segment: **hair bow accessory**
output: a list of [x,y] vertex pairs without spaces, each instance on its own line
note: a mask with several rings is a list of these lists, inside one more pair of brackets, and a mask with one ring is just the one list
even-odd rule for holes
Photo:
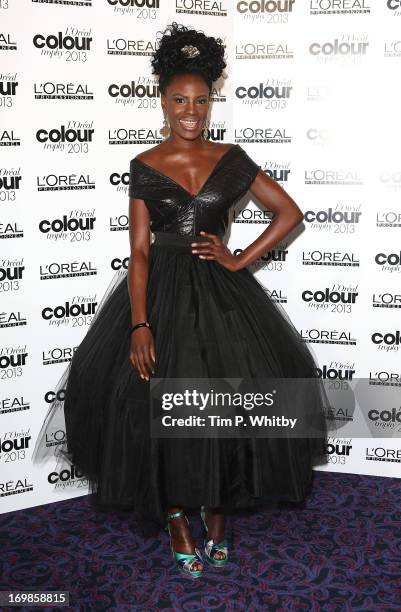
[[180,49],[181,51],[186,57],[191,58],[198,56],[200,53],[199,49],[195,46],[191,45],[186,45]]

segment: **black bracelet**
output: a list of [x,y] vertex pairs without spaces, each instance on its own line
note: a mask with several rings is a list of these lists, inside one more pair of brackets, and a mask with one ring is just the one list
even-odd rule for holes
[[129,333],[129,335],[136,329],[140,327],[147,327],[151,329],[152,331],[152,327],[151,324],[147,321],[139,323],[132,327]]

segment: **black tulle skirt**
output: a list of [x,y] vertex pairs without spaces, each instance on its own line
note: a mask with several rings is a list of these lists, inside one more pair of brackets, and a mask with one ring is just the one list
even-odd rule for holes
[[[89,328],[55,389],[58,399],[49,410],[39,435],[34,453],[34,461],[55,456],[60,468],[64,460],[70,462],[86,476],[99,508],[131,510],[138,515],[163,523],[167,506],[223,506],[228,512],[259,507],[276,507],[281,501],[301,502],[310,491],[313,464],[326,463],[326,436],[294,439],[272,438],[217,438],[179,439],[151,438],[149,431],[149,382],[141,378],[129,359],[131,315],[126,270],[114,277],[106,291]],[[308,377],[316,367],[315,359],[283,308],[271,299],[266,289],[247,268],[232,273],[216,262],[200,259],[185,245],[161,245],[153,243],[150,248],[147,299],[148,320],[152,323],[156,352],[155,376],[176,378],[241,377]],[[50,448],[45,445],[46,434],[52,429],[65,426],[66,436],[62,443]],[[311,414],[324,414],[325,408],[324,395],[316,394],[305,408]]]

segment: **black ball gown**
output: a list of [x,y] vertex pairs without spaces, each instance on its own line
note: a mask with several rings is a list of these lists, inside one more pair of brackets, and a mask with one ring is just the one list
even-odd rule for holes
[[[33,458],[35,462],[54,455],[60,461],[67,460],[86,477],[99,509],[125,509],[164,524],[166,508],[174,504],[194,509],[200,506],[223,506],[227,512],[258,507],[274,507],[281,501],[302,502],[310,490],[313,464],[326,462],[326,436],[294,439],[266,438],[215,438],[179,439],[151,438],[149,432],[149,382],[141,378],[129,359],[131,316],[126,270],[118,278],[114,277],[104,294],[89,328],[57,386],[55,401],[49,409],[38,436]],[[245,195],[260,168],[237,143],[223,154],[198,194],[192,194],[174,180],[136,158],[130,162],[129,197],[143,199],[150,213],[151,229],[155,239],[150,248],[147,293],[147,315],[152,326],[156,353],[155,376],[176,378],[241,377],[301,377],[311,375],[317,366],[314,358],[282,307],[271,299],[266,290],[246,267],[233,273],[213,260],[203,260],[191,252],[190,242],[203,230],[223,237],[227,229],[230,207]],[[324,415],[325,405],[317,393],[308,404],[309,414]],[[65,439],[56,446],[45,445],[53,430],[63,426],[65,421]]]

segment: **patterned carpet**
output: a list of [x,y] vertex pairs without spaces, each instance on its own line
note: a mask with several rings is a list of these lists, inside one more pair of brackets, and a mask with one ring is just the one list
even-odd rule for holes
[[[0,515],[1,561],[0,590],[62,590],[70,592],[70,608],[52,608],[52,610],[97,611],[106,610],[129,611],[133,610],[238,611],[317,611],[332,612],[352,610],[364,612],[401,611],[401,540],[400,519],[401,480],[397,479],[315,471],[314,487],[304,506],[231,516],[226,520],[231,562],[223,569],[206,567],[204,575],[198,582],[179,574],[172,563],[167,531],[153,532],[137,525],[129,513],[93,511],[92,495]],[[189,515],[195,536],[200,545],[200,516]],[[4,610],[38,610],[51,608],[23,607]]]

